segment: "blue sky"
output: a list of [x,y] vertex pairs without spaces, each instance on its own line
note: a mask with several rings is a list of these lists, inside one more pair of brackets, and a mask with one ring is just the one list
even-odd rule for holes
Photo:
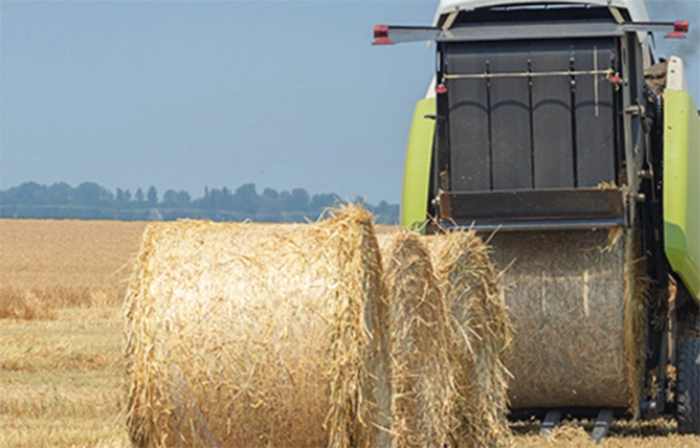
[[[371,46],[373,24],[429,24],[437,2],[423,1],[268,1],[170,2],[107,1],[0,2],[0,189],[31,180],[42,183],[95,181],[111,189],[156,186],[161,193],[170,188],[184,189],[199,197],[206,186],[234,188],[248,182],[280,190],[303,187],[312,193],[336,192],[344,197],[363,196],[371,201],[399,202],[405,143],[414,102],[424,95],[434,68],[434,52],[423,43],[380,48]],[[700,27],[700,1],[677,2],[693,14],[690,25]],[[691,87],[698,100],[698,52],[691,62]],[[666,15],[677,12],[664,7],[654,9]]]

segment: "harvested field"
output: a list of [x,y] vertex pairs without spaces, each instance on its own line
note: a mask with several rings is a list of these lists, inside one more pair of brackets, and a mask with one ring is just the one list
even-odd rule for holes
[[52,309],[64,307],[114,306],[120,304],[125,294],[127,281],[131,271],[131,263],[138,250],[140,240],[146,223],[140,222],[59,220],[22,220],[2,219],[0,223],[0,317],[38,318],[51,316]]
[[583,421],[565,421],[553,431],[552,435],[548,437],[539,436],[540,422],[519,422],[511,424],[511,428],[515,434],[513,448],[645,448],[697,448],[700,444],[700,437],[694,436],[681,436],[676,433],[676,425],[673,421],[661,418],[650,421],[617,421],[612,424],[607,438],[603,439],[597,446],[589,436],[595,423],[589,420]]
[[398,232],[401,230],[400,226],[388,225],[375,225],[374,227],[376,235],[390,235]]
[[[126,424],[127,392],[125,378],[126,367],[123,355],[123,319],[119,306],[81,300],[68,300],[59,294],[53,297],[48,288],[45,302],[53,314],[52,320],[0,319],[0,447],[130,447]],[[87,272],[93,272],[103,280],[91,280],[87,285],[106,292],[113,288],[110,275],[129,262],[138,249],[142,231],[130,226],[146,227],[144,223],[84,221],[65,221],[59,222],[0,220],[0,287],[8,284],[36,290],[57,286],[75,289],[72,279],[87,279],[75,284],[83,287],[89,279]],[[618,422],[613,425],[610,437],[598,446],[614,448],[639,447],[698,448],[700,437],[676,435],[673,421],[657,420],[651,422]],[[584,430],[590,431],[591,423],[571,423],[555,431],[553,438],[538,437],[538,422],[512,424],[514,447],[594,447]],[[88,248],[101,247],[93,242],[100,239],[111,249],[97,256]],[[14,231],[5,233],[15,223],[27,223],[35,232]],[[64,244],[65,235],[74,235],[75,244]],[[20,286],[10,271],[26,280]],[[5,237],[11,234],[15,235],[14,243]],[[75,274],[60,275],[61,269]],[[41,228],[42,238],[34,235]],[[19,251],[22,256],[9,256]],[[6,296],[0,296],[3,305]]]
[[56,309],[53,320],[17,320],[3,319],[0,323],[0,446],[10,448],[63,447],[96,447],[115,448],[128,446],[124,411],[126,399],[123,354],[123,321],[119,307],[101,307],[78,309]]

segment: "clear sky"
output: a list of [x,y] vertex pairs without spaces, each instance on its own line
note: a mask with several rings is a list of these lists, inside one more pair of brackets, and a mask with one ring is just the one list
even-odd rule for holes
[[[437,1],[415,1],[221,1],[217,2],[131,1],[104,1],[0,2],[0,188],[4,189],[31,180],[41,183],[95,181],[111,189],[156,186],[161,193],[170,188],[201,196],[205,186],[234,188],[248,182],[281,190],[304,187],[311,193],[337,193],[347,198],[359,195],[374,201],[399,202],[404,148],[414,104],[425,93],[434,68],[434,50],[421,43],[388,47],[371,47],[373,24],[430,24]],[[682,18],[691,20],[691,27],[700,28],[700,0],[671,2],[682,9],[683,17],[665,1],[651,7],[654,20]],[[695,54],[689,61],[691,90],[699,103],[698,34],[682,48]],[[673,47],[657,36],[663,54]]]

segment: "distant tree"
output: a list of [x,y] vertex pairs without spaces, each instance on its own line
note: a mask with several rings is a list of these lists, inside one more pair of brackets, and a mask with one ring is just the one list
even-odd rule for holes
[[[0,192],[0,217],[106,219],[148,219],[148,208],[153,209],[159,198],[155,187],[149,187],[147,196],[140,187],[134,195],[135,202],[131,207],[132,196],[130,190],[117,188],[116,195],[94,182],[85,182],[74,188],[63,182],[47,186],[32,182],[27,182]],[[213,219],[241,219],[248,217],[276,222],[283,220],[302,220],[305,216],[313,217],[325,208],[334,206],[339,197],[333,194],[316,194],[310,198],[308,192],[302,188],[279,192],[266,187],[261,195],[257,194],[255,184],[249,183],[240,186],[233,193],[229,188],[213,189],[205,188],[203,197],[192,199],[187,191],[166,190],[162,202],[173,207],[162,214],[167,219],[206,217]],[[375,206],[367,205],[375,214],[377,222],[396,224],[400,206],[381,201]],[[224,211],[235,211],[236,213],[221,213]]]
[[15,187],[11,188],[3,199],[3,201],[7,203],[26,204],[30,205],[35,204],[40,204],[43,200],[45,196],[46,187],[35,182],[27,182]]
[[176,204],[178,201],[178,194],[175,190],[169,189],[163,194],[162,200],[163,204],[167,204],[169,205]]
[[147,193],[147,200],[148,204],[152,205],[156,205],[158,202],[158,197],[156,188],[154,186],[150,186]]
[[234,192],[232,192],[228,187],[222,187],[221,191],[222,193],[220,200],[221,207],[227,210],[241,211],[238,201]]
[[261,196],[259,196],[259,200],[258,213],[270,215],[271,214],[277,214],[281,209],[279,201],[280,194],[276,190],[269,188],[265,188]]
[[259,198],[257,194],[255,184],[251,183],[247,183],[237,188],[234,195],[234,201],[236,205],[236,209],[247,214],[253,215],[256,214],[259,207]]
[[48,201],[52,204],[67,204],[72,201],[73,197],[73,188],[68,184],[64,182],[55,183],[48,188]]
[[309,194],[305,189],[301,188],[294,188],[291,193],[291,211],[298,211],[302,212],[307,210],[309,206]]
[[202,201],[205,208],[212,210],[217,210],[224,209],[226,200],[227,193],[230,198],[230,191],[227,189],[221,190],[214,188],[210,189],[207,189],[205,199]]
[[333,207],[338,199],[337,195],[333,194],[315,194],[312,198],[309,208],[312,212],[318,213],[329,207]]
[[113,201],[114,197],[113,194],[98,184],[93,182],[83,182],[75,188],[74,194],[76,202],[81,205],[88,206],[95,206],[101,203]]
[[189,203],[191,199],[189,193],[183,190],[184,191],[177,192],[172,189],[168,189],[164,194],[162,200],[163,204],[174,205],[183,205]]
[[386,214],[390,213],[390,206],[386,201],[382,200],[381,200],[379,204],[373,208],[374,212],[377,214]]
[[121,188],[117,188],[116,191],[116,201],[118,204],[122,204],[126,202],[125,193]]
[[279,193],[278,203],[279,203],[280,210],[285,211],[289,211],[293,209],[292,196],[289,192],[285,190]]
[[277,201],[279,197],[279,193],[275,190],[271,188],[265,188],[263,192],[263,197],[267,198],[274,201]]
[[399,208],[398,204],[390,204],[383,200],[378,203],[378,205],[370,207],[375,216],[378,223],[383,224],[395,224],[398,222]]
[[178,203],[183,204],[187,204],[191,202],[191,197],[189,193],[187,191],[181,190],[178,194]]

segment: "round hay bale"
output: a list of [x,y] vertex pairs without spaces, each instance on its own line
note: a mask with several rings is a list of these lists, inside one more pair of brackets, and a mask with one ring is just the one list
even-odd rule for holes
[[617,228],[612,230],[540,232],[499,232],[490,241],[494,263],[500,271],[505,300],[510,309],[515,331],[513,347],[505,364],[514,376],[509,384],[509,399],[513,408],[594,406],[599,407],[629,407],[636,416],[643,385],[645,322],[645,295],[638,235],[636,231]]
[[126,299],[128,382],[131,390],[128,414],[129,433],[135,446],[224,446],[228,447],[285,446],[386,446],[390,401],[389,367],[386,341],[370,337],[385,317],[379,252],[369,213],[352,205],[335,212],[328,220],[316,224],[279,226],[189,221],[151,224],[146,230]]
[[443,300],[432,266],[429,254],[415,233],[403,232],[388,238],[383,238],[382,251],[384,268],[384,282],[389,310],[389,319],[385,331],[390,334],[392,367],[392,422],[391,431],[395,436],[393,447],[438,447],[450,445],[450,433],[454,425],[453,405],[455,396],[452,365],[449,358],[447,316]]
[[508,411],[507,390],[508,373],[501,360],[504,356],[512,338],[510,322],[505,304],[499,292],[494,268],[489,259],[489,249],[473,231],[456,230],[449,233],[426,237],[422,240],[429,249],[449,317],[451,361],[454,369],[457,392],[455,403],[455,415],[458,425],[452,430],[458,446],[483,447],[509,446],[511,438],[506,417]]

